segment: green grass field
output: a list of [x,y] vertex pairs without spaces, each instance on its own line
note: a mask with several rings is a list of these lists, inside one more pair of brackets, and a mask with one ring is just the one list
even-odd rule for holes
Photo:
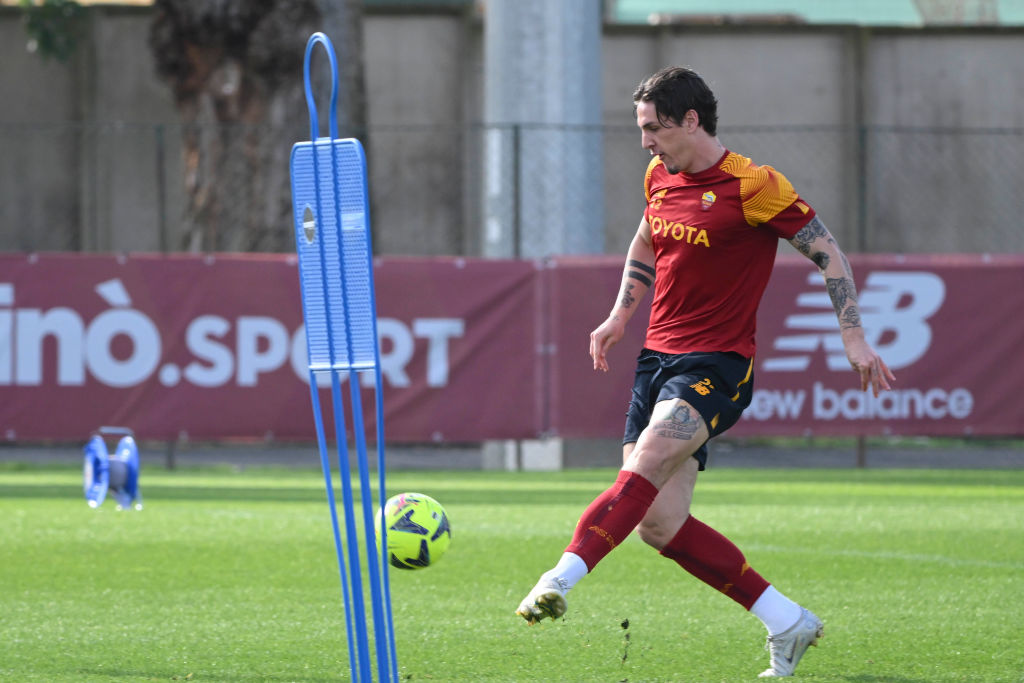
[[[141,474],[146,510],[117,513],[111,500],[93,511],[83,501],[80,467],[44,468],[0,464],[0,681],[343,681],[349,678],[340,584],[320,472],[313,469],[147,469]],[[735,540],[753,566],[785,593],[816,611],[826,623],[826,638],[803,659],[797,680],[910,683],[951,681],[1024,682],[1024,471],[834,470],[711,470],[699,482],[693,513]],[[755,618],[631,537],[570,594],[567,618],[530,627],[513,614],[519,600],[560,554],[583,507],[615,477],[610,469],[556,473],[396,472],[389,479],[389,491],[419,490],[444,502],[454,530],[450,553],[435,566],[419,572],[391,571],[401,681],[750,681],[767,665],[763,628]]]

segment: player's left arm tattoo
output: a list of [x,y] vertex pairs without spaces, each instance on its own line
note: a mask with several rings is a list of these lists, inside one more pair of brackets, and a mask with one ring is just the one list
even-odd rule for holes
[[836,311],[843,311],[850,301],[856,302],[856,292],[852,280],[847,277],[842,277],[838,278],[826,278],[826,287],[830,298]]
[[837,278],[826,277],[826,287],[839,321],[840,329],[860,327],[861,323],[857,302],[857,294],[852,276],[846,276]]
[[695,419],[689,406],[684,404],[677,404],[665,418],[656,420],[653,425],[655,436],[688,440],[693,438],[699,426],[699,422]]
[[840,329],[845,329],[850,328],[861,327],[861,320],[858,309],[856,305],[850,305],[839,315],[840,325]]
[[815,243],[822,239],[827,244],[835,245],[836,243],[821,220],[816,216],[790,240],[792,245],[815,263],[820,270],[824,271],[830,262],[830,256],[820,246]]
[[857,299],[857,293],[849,261],[821,220],[816,216],[789,241],[793,246],[815,263],[825,280],[827,290],[837,316],[841,329],[861,327],[861,321]]

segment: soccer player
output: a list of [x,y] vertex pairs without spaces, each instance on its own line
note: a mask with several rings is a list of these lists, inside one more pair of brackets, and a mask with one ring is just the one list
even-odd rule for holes
[[836,313],[847,357],[864,390],[887,390],[895,377],[864,336],[850,264],[828,229],[782,174],[725,149],[716,135],[717,99],[702,78],[689,68],[667,67],[644,80],[632,95],[643,147],[653,156],[645,175],[646,210],[628,250],[620,287],[610,315],[590,335],[590,352],[595,370],[608,371],[607,351],[623,337],[625,327],[647,290],[654,289],[644,348],[639,354],[623,443],[624,464],[614,484],[587,506],[557,566],[545,573],[516,610],[530,624],[566,613],[566,593],[634,530],[663,555],[759,617],[767,627],[770,665],[760,677],[790,676],[806,650],[824,634],[822,620],[785,596],[753,569],[733,542],[689,514],[697,473],[706,467],[708,440],[733,426],[752,399],[756,311],[774,265],[778,239],[786,239],[819,268]]

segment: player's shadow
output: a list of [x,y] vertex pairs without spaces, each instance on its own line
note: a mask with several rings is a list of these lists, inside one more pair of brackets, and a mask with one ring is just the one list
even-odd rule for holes
[[931,683],[930,679],[916,678],[911,678],[899,676],[885,675],[860,674],[854,675],[841,675],[837,678],[854,683]]

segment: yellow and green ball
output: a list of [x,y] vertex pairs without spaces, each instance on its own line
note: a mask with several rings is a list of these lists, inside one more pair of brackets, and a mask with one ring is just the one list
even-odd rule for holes
[[441,504],[431,497],[420,493],[409,492],[393,495],[377,513],[376,522],[378,551],[380,548],[381,515],[385,522],[389,561],[392,566],[401,569],[422,569],[435,563],[447,552],[451,539],[451,531],[447,515]]

